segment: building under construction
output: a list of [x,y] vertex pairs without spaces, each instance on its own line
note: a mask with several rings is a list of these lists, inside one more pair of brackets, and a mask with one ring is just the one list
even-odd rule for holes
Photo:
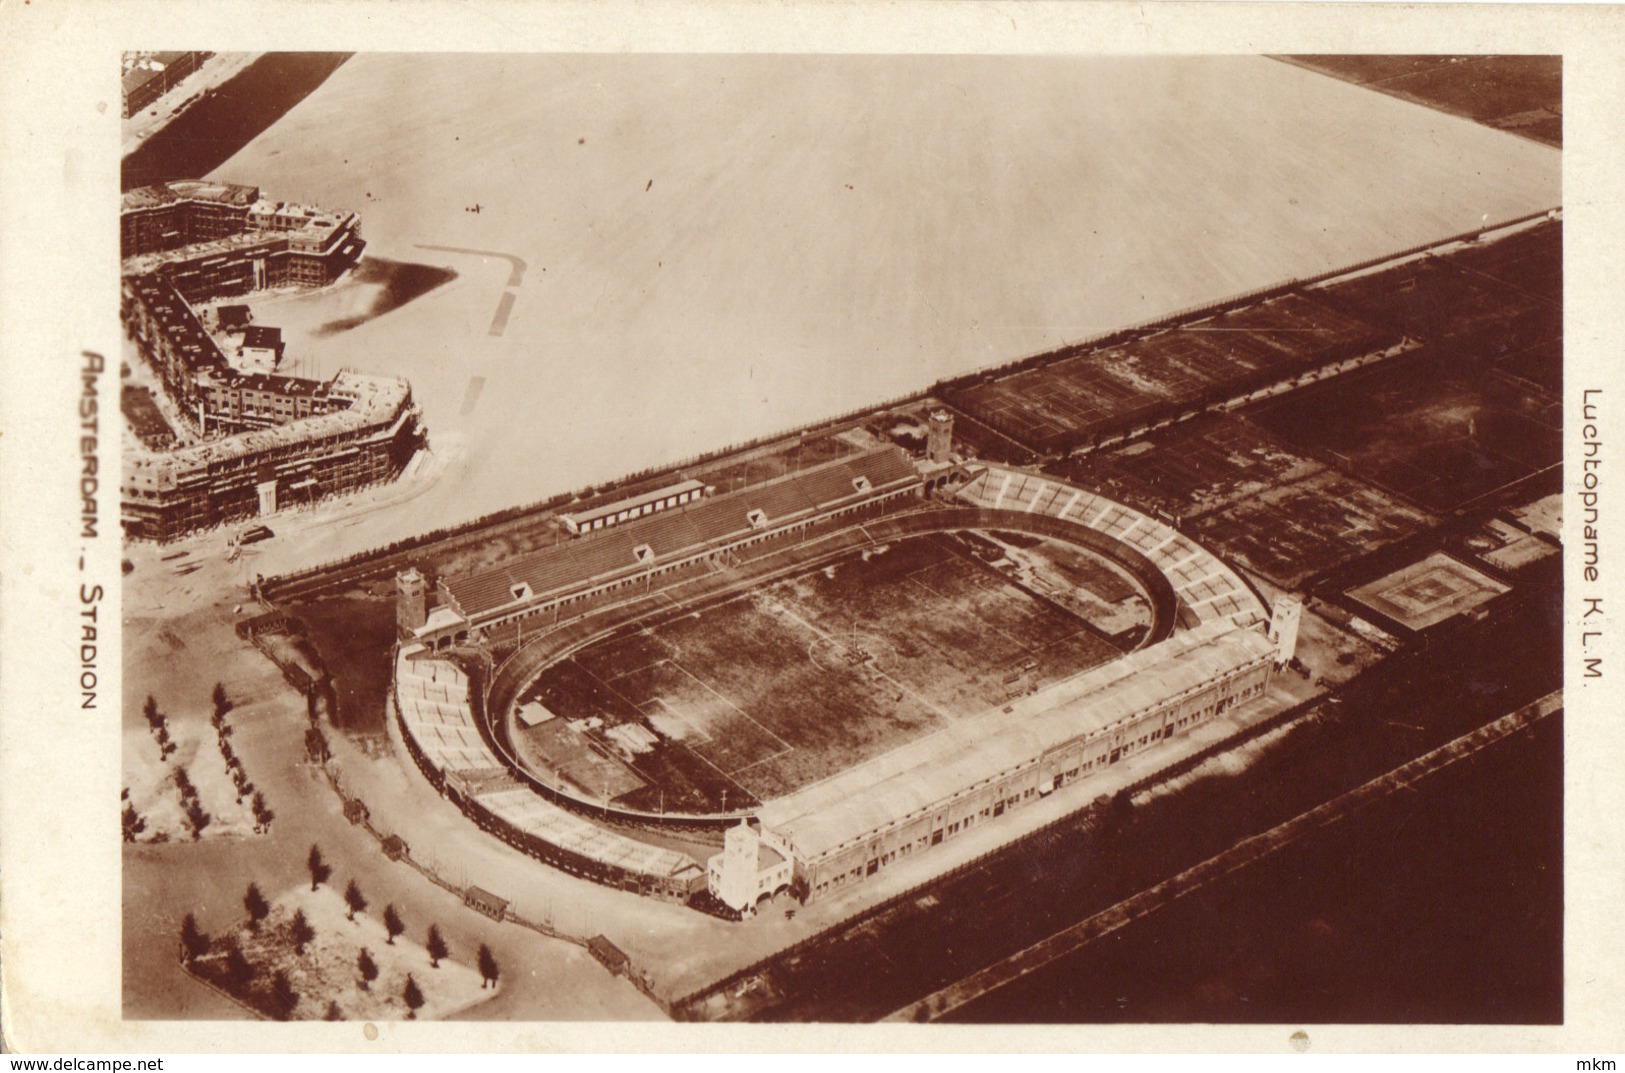
[[409,384],[402,378],[345,371],[326,381],[275,374],[283,346],[275,329],[255,328],[264,339],[245,339],[242,351],[255,350],[252,373],[234,368],[192,308],[190,303],[284,286],[320,286],[334,281],[356,262],[362,248],[357,217],[266,200],[255,187],[203,182],[173,182],[125,194],[120,229],[124,256],[121,317],[137,352],[157,377],[186,443],[166,451],[127,450],[121,492],[122,525],[127,538],[168,541],[191,532],[357,490],[398,476],[422,440]]

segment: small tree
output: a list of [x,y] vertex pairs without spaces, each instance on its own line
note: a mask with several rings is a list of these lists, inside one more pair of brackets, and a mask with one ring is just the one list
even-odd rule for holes
[[415,1019],[417,1010],[424,1004],[424,996],[410,973],[406,980],[403,992],[403,998],[409,1010],[408,1019]]
[[477,957],[478,969],[482,978],[482,990],[488,985],[495,987],[499,976],[499,969],[494,955],[488,946],[482,942],[478,949]]
[[124,842],[133,842],[146,829],[146,822],[136,810],[133,804],[126,803],[122,818],[123,838]]
[[229,990],[240,995],[246,992],[256,973],[255,967],[246,957],[235,941],[230,941],[224,961],[224,978]]
[[275,813],[266,803],[261,793],[255,789],[252,796],[252,808],[255,819],[255,828],[258,833],[268,832],[270,824],[275,817]]
[[383,922],[386,929],[388,945],[393,945],[394,938],[405,931],[405,923],[392,903],[386,906],[383,918]]
[[197,793],[195,786],[192,782],[185,768],[177,768],[174,775],[175,784],[183,801],[188,801],[196,799]]
[[269,914],[270,906],[255,883],[251,882],[248,886],[244,898],[244,905],[249,915],[249,924],[250,930],[257,930],[260,924]]
[[186,810],[186,816],[194,840],[200,839],[202,831],[211,824],[212,818],[203,808],[197,799],[193,798],[188,804]]
[[357,967],[361,975],[360,986],[362,990],[370,990],[370,985],[379,976],[379,968],[367,949],[363,947],[358,954]]
[[437,925],[431,925],[428,931],[426,949],[431,959],[431,968],[438,968],[439,961],[449,955],[449,948]]
[[213,718],[217,725],[224,722],[225,715],[233,706],[222,683],[216,681],[212,693],[212,701],[214,714]]
[[321,883],[326,881],[331,874],[332,868],[325,863],[318,845],[312,844],[306,863],[312,880],[311,891],[316,891]]
[[270,993],[273,1014],[279,1020],[288,1020],[296,1007],[300,996],[294,990],[285,972],[279,969],[273,974]]
[[305,946],[315,937],[315,929],[310,924],[302,909],[296,911],[290,923],[289,930],[289,936],[294,943],[296,953],[303,954]]
[[193,913],[188,912],[183,919],[180,934],[183,963],[189,963],[207,951],[211,940],[199,927]]
[[340,1021],[343,1019],[339,1008],[335,1000],[330,1000],[324,1015],[324,1020],[329,1021]]
[[366,910],[368,903],[354,879],[350,879],[344,892],[344,897],[348,909],[347,918],[353,921],[356,913]]
[[307,754],[313,763],[324,763],[330,758],[330,749],[328,741],[320,729],[314,727],[307,730],[305,737]]
[[149,694],[146,698],[143,707],[144,718],[151,728],[156,729],[162,721],[154,695]]

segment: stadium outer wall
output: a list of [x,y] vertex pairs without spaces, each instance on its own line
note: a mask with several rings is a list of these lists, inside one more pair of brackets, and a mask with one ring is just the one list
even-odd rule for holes
[[[1154,606],[1153,625],[1140,651],[1155,650],[1172,635],[1186,595],[1151,557],[1122,540],[1081,523],[1084,514],[1126,525],[1125,536],[1154,526],[1159,555],[1170,544],[1195,551],[1224,572],[1238,590],[1222,608],[1230,622],[1223,626],[1209,619],[1209,634],[1251,628],[1265,611],[1251,589],[1199,547],[1152,519],[1083,491],[1016,470],[984,469],[975,483],[987,491],[998,480],[1001,500],[1015,477],[1039,485],[1024,509],[1001,509],[970,502],[962,506],[915,509],[845,527],[842,531],[862,530],[870,543],[932,532],[973,529],[1015,530],[1070,542],[1106,556],[1145,584]],[[725,814],[677,815],[642,812],[584,800],[540,779],[516,761],[505,732],[516,700],[548,665],[633,623],[647,622],[650,615],[636,599],[585,616],[540,635],[469,696],[481,739],[514,779],[551,804],[607,826],[715,830],[735,827],[763,811],[757,808]],[[885,825],[900,845],[929,850],[971,823],[949,819],[949,811],[992,820],[1086,775],[1097,764],[1076,762],[1102,738],[1098,731],[1079,735],[975,785],[958,789],[927,807]],[[1227,707],[1261,696],[1274,665],[1266,654],[1258,652],[1197,689],[1152,703],[1130,719],[1128,747],[1108,745],[1097,766],[1104,767],[1140,747],[1176,736]],[[458,805],[482,828],[543,862],[598,882],[659,897],[683,897],[675,886],[623,874],[612,862],[591,860],[518,829],[479,803],[477,792],[458,794]],[[854,839],[820,852],[813,861],[797,856],[795,892],[804,900],[876,874],[900,849],[880,850],[883,839],[874,838],[867,850]],[[827,558],[802,559],[786,570],[761,569],[724,590],[708,594],[708,602],[724,600],[780,576],[816,568]],[[443,794],[452,789],[421,753],[403,719],[398,725],[410,755]],[[1090,499],[1075,521],[1064,517],[1082,495]],[[773,832],[765,832],[769,846],[788,845]],[[832,549],[831,556],[849,553],[863,543]],[[1050,514],[1068,492],[1067,507]],[[1114,742],[1123,741],[1124,726],[1117,726]],[[755,905],[729,908],[748,915]],[[1037,508],[1048,493],[1049,512]],[[712,860],[713,887],[720,855]]]

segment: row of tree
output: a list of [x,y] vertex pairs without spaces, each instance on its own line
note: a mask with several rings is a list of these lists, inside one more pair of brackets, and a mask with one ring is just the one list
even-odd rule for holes
[[[216,682],[212,694],[213,712],[209,720],[217,735],[217,744],[228,773],[233,780],[239,806],[246,797],[251,799],[255,833],[267,833],[275,814],[247,776],[241,761],[235,754],[231,741],[233,730],[225,718],[234,706],[222,683]],[[172,775],[191,837],[196,841],[214,818],[204,809],[196,788],[185,768],[180,768]],[[169,733],[166,715],[160,711],[154,696],[149,694],[143,706],[143,715],[160,747],[160,759],[165,762],[178,748]],[[134,842],[148,825],[129,797],[126,787],[120,795],[124,805],[122,819],[122,835],[125,842]]]

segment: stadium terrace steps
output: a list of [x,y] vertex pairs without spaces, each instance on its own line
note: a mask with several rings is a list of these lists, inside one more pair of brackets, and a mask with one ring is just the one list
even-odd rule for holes
[[402,647],[396,662],[396,695],[399,723],[420,756],[443,778],[450,776],[461,783],[467,795],[502,822],[527,835],[606,867],[660,879],[671,878],[698,865],[684,854],[655,847],[598,826],[553,804],[515,780],[507,767],[491,751],[478,731],[469,702],[469,677],[447,660],[424,658],[422,646]]
[[1169,578],[1182,605],[1203,622],[1223,617],[1244,628],[1267,622],[1268,611],[1239,576],[1219,559],[1181,533],[1153,517],[1082,490],[1017,471],[991,465],[958,492],[961,499],[976,506],[995,509],[1021,509],[1069,521],[1122,542],[1143,554]]

